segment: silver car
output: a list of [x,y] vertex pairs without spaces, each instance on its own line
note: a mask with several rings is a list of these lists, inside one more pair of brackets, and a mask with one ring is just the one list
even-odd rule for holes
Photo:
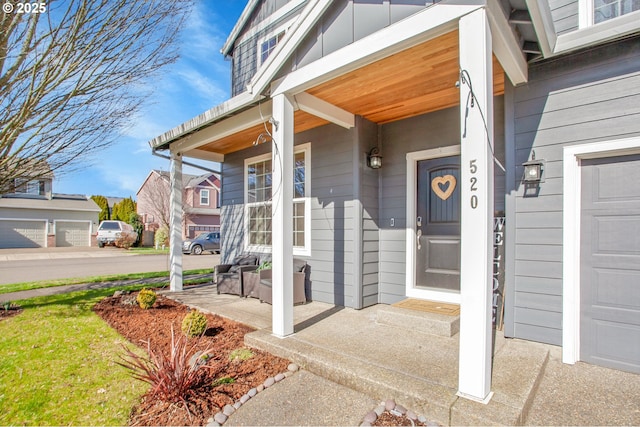
[[205,232],[201,233],[193,239],[185,240],[183,243],[182,252],[186,254],[191,254],[200,255],[204,251],[209,251],[212,253],[220,253],[220,232]]

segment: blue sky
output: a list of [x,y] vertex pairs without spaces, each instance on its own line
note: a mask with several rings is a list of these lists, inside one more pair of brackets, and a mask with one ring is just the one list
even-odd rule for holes
[[[180,47],[181,59],[163,70],[162,77],[153,82],[156,88],[152,98],[139,113],[130,129],[126,129],[116,143],[97,157],[89,160],[91,166],[78,172],[62,174],[55,179],[52,190],[56,193],[98,195],[121,197],[133,197],[148,174],[153,169],[169,170],[169,161],[151,155],[149,140],[230,98],[230,62],[225,60],[219,52],[248,0],[196,0],[194,10],[182,34]],[[184,167],[186,173],[201,174],[199,170]],[[198,161],[196,163],[211,167],[216,164]]]

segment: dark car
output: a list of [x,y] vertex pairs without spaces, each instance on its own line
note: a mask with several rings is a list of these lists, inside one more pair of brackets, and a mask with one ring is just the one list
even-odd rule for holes
[[220,253],[220,232],[203,232],[193,239],[185,240],[183,243],[182,251],[186,254],[191,254],[200,255],[204,251],[209,251],[212,253]]

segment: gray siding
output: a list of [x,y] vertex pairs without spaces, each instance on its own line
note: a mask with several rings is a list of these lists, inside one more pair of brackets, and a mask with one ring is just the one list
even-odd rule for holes
[[[356,233],[354,193],[354,132],[332,125],[327,125],[296,135],[296,144],[311,143],[310,163],[311,227],[311,256],[307,258],[310,268],[312,300],[351,307],[358,307],[355,268],[356,250],[355,237]],[[222,253],[224,263],[243,251],[244,243],[244,159],[270,152],[271,144],[262,145],[227,155],[223,164],[222,219]]]
[[549,0],[549,5],[556,33],[558,35],[578,29],[579,19],[579,0]]
[[[514,268],[507,277],[507,283],[513,283],[513,289],[507,289],[505,313],[505,335],[560,345],[562,338],[562,163],[563,147],[574,144],[608,140],[640,135],[640,38],[631,39],[577,54],[544,62],[531,67],[529,83],[514,89],[514,154],[515,172],[513,212],[507,212],[508,220],[515,221]],[[536,197],[523,197],[524,190],[520,182],[522,175],[521,164],[530,158],[533,149],[537,159],[545,159],[544,179]]]
[[[385,125],[382,128],[382,141],[384,161],[381,173],[379,236],[380,259],[379,264],[379,302],[389,304],[402,300],[406,294],[406,250],[405,246],[406,236],[406,153],[460,144],[460,129],[459,108],[455,107]],[[494,144],[496,157],[504,165],[504,102],[502,96],[494,99]],[[495,210],[504,211],[504,173],[495,165]],[[393,218],[394,226],[390,226]]]
[[405,18],[425,8],[425,4],[430,6],[432,1],[418,0],[392,0],[388,2],[365,0],[335,0],[319,22],[297,49],[294,62],[294,67],[301,67],[317,60],[324,56]]
[[245,91],[246,86],[257,71],[258,63],[258,41],[275,29],[282,25],[300,13],[304,5],[300,6],[281,18],[271,23],[258,31],[253,31],[253,29],[292,0],[264,0],[254,11],[242,32],[238,38],[239,42],[234,46],[232,55],[232,97]]

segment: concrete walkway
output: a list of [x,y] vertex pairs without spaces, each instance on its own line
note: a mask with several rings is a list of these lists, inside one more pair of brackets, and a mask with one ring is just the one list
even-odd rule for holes
[[295,334],[282,340],[271,335],[271,306],[255,300],[229,295],[218,295],[212,285],[190,287],[180,293],[165,293],[170,297],[203,311],[215,313],[258,329],[245,337],[246,344],[286,358],[300,365],[303,370],[250,400],[231,416],[225,425],[355,425],[361,422],[367,406],[392,397],[400,404],[442,425],[640,425],[640,376],[581,363],[574,365],[561,364],[560,348],[516,339],[505,339],[499,332],[495,338],[492,389],[495,395],[487,405],[457,397],[458,335],[443,336],[420,332],[418,326],[431,320],[415,314],[413,324],[405,318],[395,324],[387,320],[395,311],[384,305],[355,310],[316,302],[294,307]]

